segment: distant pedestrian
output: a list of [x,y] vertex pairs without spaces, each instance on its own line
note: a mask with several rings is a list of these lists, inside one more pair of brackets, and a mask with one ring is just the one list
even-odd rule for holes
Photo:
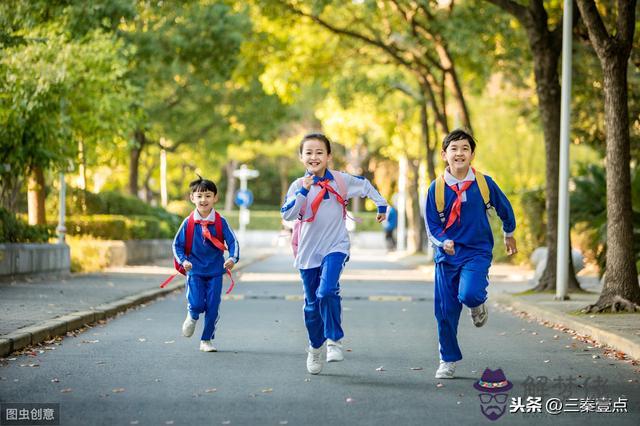
[[387,251],[394,251],[396,248],[396,242],[395,231],[397,227],[397,210],[393,206],[389,204],[387,218],[382,222],[383,228],[385,234],[385,238]]
[[304,136],[299,147],[299,157],[306,169],[305,175],[292,183],[281,211],[284,220],[296,220],[292,238],[295,258],[294,266],[300,270],[305,294],[304,315],[309,341],[307,368],[311,374],[319,374],[323,367],[323,353],[326,341],[326,362],[340,361],[344,359],[341,340],[344,335],[341,322],[342,314],[339,278],[349,257],[350,241],[345,224],[347,215],[346,204],[353,197],[367,197],[373,200],[378,208],[377,221],[382,222],[386,215],[387,203],[366,178],[328,169],[328,163],[331,159],[331,148],[329,139],[324,134],[315,133]]
[[[204,326],[201,337],[200,350],[206,352],[213,352],[217,350],[213,344],[217,322],[219,317],[223,275],[237,264],[239,257],[239,245],[234,233],[224,218],[214,210],[214,204],[218,201],[217,188],[214,182],[200,177],[189,184],[190,200],[197,207],[183,222],[174,238],[173,251],[176,263],[183,267],[187,277],[186,284],[186,295],[188,302],[188,312],[182,327],[182,334],[186,337],[192,337],[199,315],[205,313]],[[224,257],[225,241],[230,255],[226,261]]]
[[444,138],[440,157],[449,164],[444,174],[431,183],[428,193],[425,218],[428,235],[435,249],[435,315],[437,320],[440,352],[440,364],[435,378],[454,378],[455,362],[461,360],[462,356],[457,337],[458,322],[463,304],[470,308],[472,320],[476,327],[482,327],[487,321],[488,313],[485,303],[487,299],[488,273],[492,260],[493,236],[488,217],[490,207],[494,208],[503,223],[504,243],[508,254],[513,256],[517,251],[513,233],[516,227],[515,218],[510,202],[494,181],[471,167],[471,162],[474,158],[476,142],[470,134],[462,130],[455,130]]

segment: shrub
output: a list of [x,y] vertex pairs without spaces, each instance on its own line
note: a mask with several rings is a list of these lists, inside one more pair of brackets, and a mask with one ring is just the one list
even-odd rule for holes
[[172,238],[175,231],[168,223],[160,221],[158,218],[151,216],[133,216],[111,215],[93,215],[91,216],[76,216],[68,218],[66,222],[66,226],[68,235],[75,236],[87,235],[99,239],[123,240],[136,239]]
[[28,242],[39,243],[46,243],[52,234],[52,229],[51,229],[45,225],[29,225],[15,216],[16,215],[5,209],[0,208],[0,242],[17,243],[24,243]]

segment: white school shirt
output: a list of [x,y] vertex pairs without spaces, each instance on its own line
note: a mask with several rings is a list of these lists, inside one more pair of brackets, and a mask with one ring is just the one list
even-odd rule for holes
[[[350,247],[349,235],[343,217],[343,209],[333,193],[329,193],[329,199],[323,199],[313,222],[303,222],[300,230],[298,250],[298,254],[294,261],[294,266],[298,269],[307,269],[319,267],[324,257],[330,253],[339,252],[349,255]],[[312,216],[311,205],[321,189],[319,185],[312,185],[307,195],[300,180],[296,180],[291,185],[288,191],[287,198],[281,210],[281,214],[284,220],[292,221],[298,219],[301,207],[306,202],[303,220]],[[347,200],[359,196],[363,198],[367,197],[374,201],[380,213],[385,213],[388,204],[385,200],[367,179],[338,171],[343,178],[347,191]],[[330,178],[330,185],[340,194],[340,190],[331,173],[327,170],[324,178]]]

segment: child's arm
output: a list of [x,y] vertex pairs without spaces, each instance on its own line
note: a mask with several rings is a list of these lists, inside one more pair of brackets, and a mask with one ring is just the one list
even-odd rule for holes
[[517,253],[517,247],[515,238],[513,236],[516,226],[515,216],[511,204],[506,196],[492,178],[486,177],[490,191],[490,200],[496,211],[503,223],[504,241],[507,253],[510,255]]
[[174,238],[173,245],[172,244],[174,257],[179,264],[184,266],[184,262],[187,261],[184,248],[185,248],[186,234],[186,227],[187,219],[185,219],[181,225],[179,229]]
[[[281,215],[284,220],[291,221],[297,219],[301,208],[305,201],[309,192],[310,183],[307,188],[300,180],[295,180],[288,189],[287,197],[281,209]],[[307,178],[306,184],[308,180]]]
[[223,232],[225,242],[226,242],[229,253],[229,257],[224,264],[224,268],[231,270],[238,263],[239,259],[239,244],[234,232],[227,223],[226,219],[222,218]]
[[454,242],[447,235],[444,231],[436,206],[435,197],[435,183],[432,183],[428,191],[427,200],[425,208],[425,223],[429,241],[435,246],[443,249],[448,255],[455,255]]
[[366,197],[372,200],[377,206],[377,220],[380,224],[386,217],[388,204],[387,202],[367,179],[361,176],[354,176],[346,173],[342,173],[345,179],[348,188],[347,197],[349,199],[359,196],[362,198]]

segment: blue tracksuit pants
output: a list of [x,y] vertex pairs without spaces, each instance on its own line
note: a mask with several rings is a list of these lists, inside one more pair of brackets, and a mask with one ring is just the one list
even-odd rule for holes
[[454,362],[462,359],[462,354],[458,343],[457,334],[458,324],[463,304],[470,308],[477,307],[487,300],[488,272],[491,262],[491,257],[483,256],[475,256],[470,259],[457,265],[441,262],[435,264],[435,315],[437,320],[440,352],[440,359],[447,362]]
[[188,302],[188,310],[192,318],[196,320],[199,319],[199,315],[205,313],[204,327],[201,337],[201,340],[209,340],[214,339],[216,326],[219,316],[219,307],[221,299],[222,283],[222,276],[213,277],[199,276],[188,274],[186,285],[186,295]]
[[301,269],[300,273],[302,278],[305,296],[304,311],[305,324],[308,332],[310,344],[313,348],[320,348],[326,339],[330,339],[334,341],[339,341],[345,335],[341,326],[341,301],[339,279],[348,258],[346,254],[335,252],[324,257],[320,267],[308,269]]

